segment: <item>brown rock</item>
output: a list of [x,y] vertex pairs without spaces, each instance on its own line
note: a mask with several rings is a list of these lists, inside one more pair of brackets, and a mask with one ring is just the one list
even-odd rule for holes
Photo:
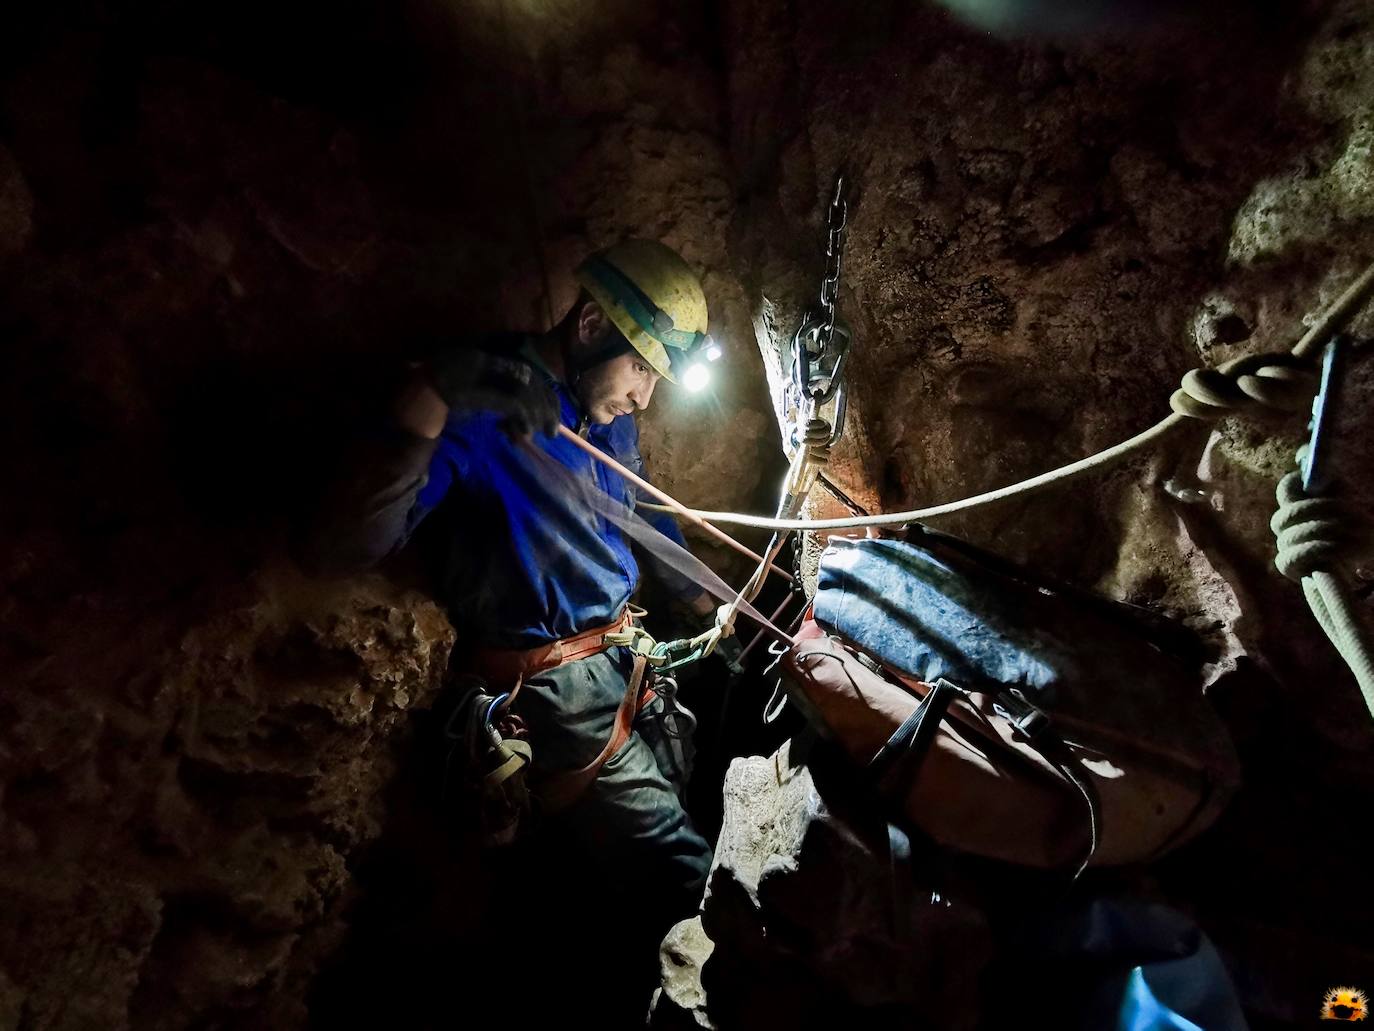
[[[981,916],[967,904],[944,897],[921,864],[892,866],[884,824],[833,785],[822,792],[809,768],[793,763],[790,744],[771,756],[734,760],[726,779],[724,820],[700,921],[714,946],[702,975],[709,1015],[721,1028],[750,1027],[750,1014],[797,1013],[803,1027],[814,1027],[819,1013],[856,1018],[881,1012],[897,1026],[973,1027],[976,974],[990,952]],[[910,893],[893,894],[898,877],[913,880]]]

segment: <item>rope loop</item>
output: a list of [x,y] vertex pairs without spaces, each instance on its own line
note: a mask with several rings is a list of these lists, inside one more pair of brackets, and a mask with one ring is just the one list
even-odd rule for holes
[[1345,537],[1340,528],[1342,510],[1338,502],[1330,498],[1311,498],[1304,492],[1300,473],[1295,470],[1286,474],[1279,482],[1276,495],[1280,506],[1269,522],[1277,540],[1276,566],[1285,577],[1297,582],[1319,570],[1329,569]]
[[1183,376],[1180,387],[1169,398],[1170,407],[1176,414],[1208,421],[1214,421],[1230,414],[1276,411],[1286,414],[1303,410],[1316,390],[1318,374],[1310,361],[1285,352],[1247,355],[1226,362],[1214,369],[1193,369]]
[[831,453],[830,446],[832,431],[830,423],[822,419],[813,418],[808,423],[804,431],[802,446],[807,450],[807,462],[814,468],[819,469],[829,462]]

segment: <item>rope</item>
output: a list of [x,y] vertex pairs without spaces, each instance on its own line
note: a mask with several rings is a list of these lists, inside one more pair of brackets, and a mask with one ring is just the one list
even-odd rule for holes
[[1100,453],[1024,481],[957,501],[916,510],[867,516],[815,520],[770,518],[725,511],[687,510],[689,514],[716,523],[776,530],[826,530],[898,525],[927,520],[993,503],[1085,476],[1160,438],[1185,422],[1187,416],[1172,414],[1149,429]]
[[[814,425],[808,425],[806,437],[794,453],[784,484],[778,512],[782,516],[794,514],[804,502],[809,483],[813,483],[818,466],[828,460],[828,450],[823,443],[829,438],[829,426],[822,423],[823,431],[817,431]],[[734,633],[734,622],[740,606],[755,599],[762,587],[769,569],[788,536],[785,531],[777,531],[773,535],[763,558],[753,574],[732,601],[717,610],[714,626],[694,639],[702,648],[702,657],[710,655],[721,639]]]
[[[661,505],[639,502],[637,507],[666,512],[682,516],[731,548],[756,561],[762,561],[762,556],[702,518],[667,494],[610,457],[561,424],[558,428],[559,435],[621,475],[639,488],[668,503]],[[769,566],[773,572],[791,583],[792,576],[777,566]]]
[[[794,453],[783,487],[778,509],[779,516],[793,515],[800,509],[823,467],[829,459],[830,425],[821,419],[810,419],[806,428],[803,440]],[[774,533],[754,573],[730,602],[718,608],[713,627],[681,644],[693,657],[692,661],[711,655],[721,640],[734,633],[734,623],[741,606],[754,601],[760,591],[775,560],[786,540],[787,532]]]
[[1356,679],[1369,711],[1374,715],[1374,642],[1359,616],[1348,588],[1330,569],[1340,549],[1344,537],[1338,524],[1342,512],[1339,503],[1329,498],[1311,498],[1304,492],[1299,471],[1290,471],[1280,480],[1276,493],[1279,507],[1269,523],[1277,538],[1276,566],[1284,576],[1300,584],[1315,618]]
[[1342,540],[1337,521],[1342,513],[1340,504],[1332,498],[1310,498],[1302,489],[1301,474],[1297,470],[1288,472],[1279,482],[1276,493],[1279,506],[1269,524],[1277,539],[1276,565],[1282,575],[1298,583],[1314,572],[1329,565],[1339,550]]
[[1096,454],[1017,483],[952,502],[921,509],[886,514],[819,520],[771,518],[727,511],[675,510],[714,523],[778,530],[831,530],[900,525],[942,517],[1025,495],[1082,478],[1151,445],[1191,419],[1212,420],[1231,413],[1243,414],[1269,408],[1286,414],[1299,409],[1311,392],[1311,374],[1305,367],[1323,342],[1349,322],[1374,293],[1374,264],[1370,265],[1318,318],[1288,354],[1272,353],[1237,358],[1215,369],[1189,371],[1170,399],[1172,413],[1141,433]]
[[1227,362],[1214,369],[1194,369],[1184,375],[1180,387],[1169,398],[1170,408],[1178,414],[1207,421],[1214,421],[1232,414],[1255,414],[1268,410],[1290,413],[1302,411],[1316,388],[1316,375],[1307,360],[1295,358],[1291,353],[1268,353],[1241,357]]

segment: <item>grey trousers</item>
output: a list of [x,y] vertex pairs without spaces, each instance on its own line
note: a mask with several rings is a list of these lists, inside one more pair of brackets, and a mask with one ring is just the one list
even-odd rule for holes
[[[625,745],[603,766],[596,781],[579,800],[553,818],[614,870],[636,871],[686,916],[698,907],[712,858],[711,848],[691,824],[674,785],[684,779],[657,716],[662,704],[658,699],[644,709]],[[533,752],[532,778],[536,794],[539,780],[549,774],[582,767],[597,757],[609,738],[634,663],[627,648],[615,648],[529,678],[521,689],[514,708],[526,723]]]

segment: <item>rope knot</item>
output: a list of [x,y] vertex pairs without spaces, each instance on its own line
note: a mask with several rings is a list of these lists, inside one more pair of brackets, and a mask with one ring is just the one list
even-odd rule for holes
[[1310,362],[1287,353],[1268,353],[1243,356],[1226,362],[1214,369],[1193,369],[1183,376],[1180,387],[1170,396],[1170,407],[1175,413],[1212,422],[1230,414],[1276,410],[1283,413],[1297,412],[1305,408],[1316,388],[1317,374]]
[[829,462],[830,454],[829,442],[832,432],[831,424],[827,420],[814,418],[809,420],[803,432],[802,446],[807,449],[809,461],[816,466],[822,466]]
[[1276,493],[1279,506],[1270,521],[1271,530],[1276,534],[1278,548],[1275,563],[1282,575],[1297,582],[1316,571],[1329,568],[1344,538],[1338,524],[1342,513],[1338,502],[1330,498],[1311,498],[1304,492],[1299,472],[1291,471],[1280,480]]

